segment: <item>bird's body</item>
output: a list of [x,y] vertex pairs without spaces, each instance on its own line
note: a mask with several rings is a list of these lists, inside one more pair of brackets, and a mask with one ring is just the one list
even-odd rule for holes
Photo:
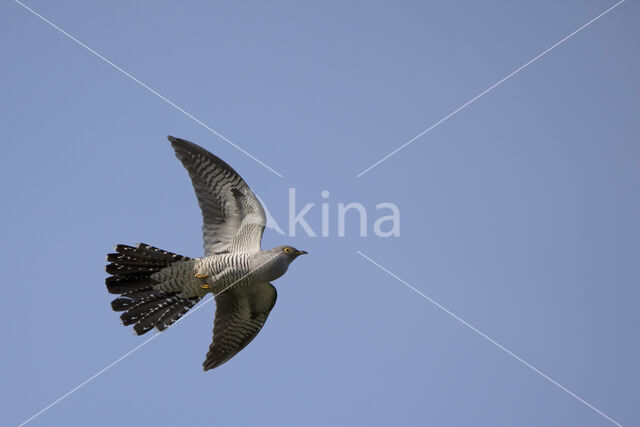
[[162,331],[175,322],[209,292],[215,296],[216,310],[212,343],[203,366],[207,370],[217,367],[235,355],[258,334],[276,301],[277,292],[270,282],[282,276],[295,258],[305,253],[289,246],[283,246],[261,251],[260,242],[266,222],[265,213],[259,201],[239,175],[223,161],[202,148],[185,140],[169,137],[177,156],[189,172],[203,216],[203,232],[205,256],[201,258],[189,258],[144,244],[135,246],[117,245],[115,252],[107,255],[107,272],[112,275],[105,280],[110,293],[121,294],[111,303],[114,311],[125,311],[121,316],[124,325],[134,324],[136,334],[143,334],[154,328]]
[[282,276],[288,267],[288,263],[279,262],[277,258],[278,252],[283,248],[273,248],[276,249],[253,252],[243,252],[216,254],[206,257],[179,261],[151,275],[152,279],[159,283],[154,286],[155,290],[165,292],[177,292],[181,298],[203,297],[208,293],[218,294],[230,286],[238,288],[258,283],[270,282]]

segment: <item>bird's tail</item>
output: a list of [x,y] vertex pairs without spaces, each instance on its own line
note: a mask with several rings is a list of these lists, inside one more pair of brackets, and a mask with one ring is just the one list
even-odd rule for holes
[[199,301],[200,297],[190,298],[180,298],[177,293],[155,291],[153,287],[159,283],[150,277],[155,273],[179,261],[189,260],[190,258],[176,254],[145,244],[138,244],[137,246],[117,245],[114,253],[107,254],[107,261],[112,262],[106,266],[106,272],[112,275],[106,279],[106,285],[109,293],[121,295],[110,303],[114,311],[123,312],[121,319],[124,325],[134,324],[134,331],[140,336],[155,327],[161,331],[165,329],[175,322]]

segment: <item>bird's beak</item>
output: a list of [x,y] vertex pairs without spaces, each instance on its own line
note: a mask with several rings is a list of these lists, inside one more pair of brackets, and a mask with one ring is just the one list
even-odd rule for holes
[[296,256],[305,255],[303,254],[307,254],[309,253],[305,251],[301,251],[299,249],[296,253]]

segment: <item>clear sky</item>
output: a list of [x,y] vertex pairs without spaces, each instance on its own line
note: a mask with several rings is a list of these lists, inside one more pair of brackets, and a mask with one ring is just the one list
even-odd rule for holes
[[[165,139],[168,133],[197,142],[233,165],[266,204],[279,225],[287,231],[289,188],[295,188],[298,207],[315,202],[306,219],[319,235],[323,201],[329,209],[330,236],[311,238],[299,227],[294,238],[266,230],[262,247],[290,244],[307,251],[276,284],[280,296],[263,330],[245,350],[221,367],[205,374],[200,368],[211,339],[214,304],[201,308],[33,420],[32,426],[250,426],[403,425],[466,426],[615,425],[358,254],[357,249],[620,424],[640,426],[639,395],[640,204],[639,79],[640,4],[628,0],[361,177],[359,173],[616,3],[602,0],[515,2],[510,1],[368,2],[104,2],[27,0],[27,5],[280,173],[279,177],[20,6],[9,0],[0,4],[0,117],[3,135],[0,175],[1,288],[0,309],[0,424],[16,426],[144,341],[120,324],[104,285],[105,254],[117,243],[143,242],[189,256],[202,256],[200,213],[188,177]],[[400,237],[379,238],[372,233],[377,203],[395,203],[401,212]],[[368,212],[368,237],[360,237],[355,213],[348,217],[345,237],[337,236],[338,203],[360,202]]]

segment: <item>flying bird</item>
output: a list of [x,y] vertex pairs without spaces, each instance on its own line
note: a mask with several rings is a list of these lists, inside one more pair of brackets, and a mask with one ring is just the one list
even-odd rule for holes
[[270,282],[282,276],[297,257],[307,253],[290,246],[280,246],[267,250],[261,250],[261,239],[266,223],[265,212],[260,202],[242,178],[224,161],[192,142],[168,136],[178,158],[189,173],[203,217],[204,258],[190,258],[141,243],[135,246],[117,245],[114,253],[108,253],[106,270],[111,276],[106,279],[108,293],[121,295],[110,303],[114,311],[124,312],[120,317],[124,325],[132,325],[136,334],[141,335],[154,328],[161,332],[174,323],[208,293],[214,294],[216,306],[213,331],[213,339],[203,365],[205,371],[215,368],[226,362],[250,343],[260,331],[275,304],[277,296],[276,289]]

